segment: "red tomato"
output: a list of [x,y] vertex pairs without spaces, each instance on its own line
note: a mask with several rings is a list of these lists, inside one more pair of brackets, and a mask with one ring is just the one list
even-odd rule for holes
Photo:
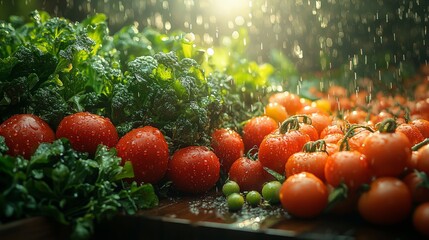
[[401,133],[382,133],[376,132],[369,135],[364,141],[362,145],[361,152],[367,157],[369,165],[373,173],[376,177],[389,176],[396,177],[402,174],[411,156],[411,145],[407,137]]
[[269,97],[269,102],[276,102],[280,104],[285,107],[288,114],[289,115],[293,115],[297,113],[303,106],[300,98],[298,95],[288,92],[281,92],[279,93],[275,93]]
[[348,138],[348,141],[350,150],[353,150],[360,151],[363,143],[364,141],[371,133],[368,129],[358,128],[354,130],[354,134],[352,137]]
[[429,138],[429,121],[424,119],[416,119],[412,121],[411,120],[411,124],[418,128],[420,132],[424,138]]
[[342,126],[340,125],[328,125],[328,126],[324,128],[320,134],[320,138],[323,138],[328,135],[335,134],[340,134],[344,135],[344,131]]
[[326,143],[326,150],[329,156],[330,155],[331,155],[339,151],[339,146],[338,144],[330,143]]
[[264,137],[272,132],[278,128],[278,122],[273,119],[267,116],[259,116],[251,119],[244,125],[242,138],[245,146],[245,151],[247,152],[251,149],[258,148]]
[[426,237],[429,237],[429,202],[425,202],[427,203],[423,203],[417,207],[414,211],[413,216],[413,222],[414,228]]
[[255,190],[261,192],[262,188],[265,183],[274,179],[269,173],[264,170],[262,164],[257,160],[253,160],[246,157],[241,157],[233,163],[229,171],[229,179],[236,182],[240,187],[240,191],[248,191]]
[[355,110],[345,114],[344,119],[345,120],[352,124],[359,124],[365,122],[368,115],[369,114],[365,111],[361,110]]
[[370,189],[362,194],[358,201],[358,210],[361,216],[370,223],[381,225],[390,225],[398,223],[406,219],[410,214],[412,206],[412,201],[411,194],[407,186],[399,179],[392,177],[381,177],[373,181],[370,185]]
[[162,133],[157,128],[149,126],[134,129],[123,136],[116,145],[117,155],[122,158],[122,165],[127,161],[131,161],[134,171],[134,180],[137,182],[155,183],[162,179],[167,171],[169,155],[169,151],[167,143]]
[[407,136],[407,137],[412,145],[414,145],[424,140],[424,138],[422,134],[417,127],[411,124],[405,123],[398,125],[396,129],[396,132],[400,132]]
[[56,138],[67,138],[75,150],[83,152],[87,152],[92,155],[94,155],[97,149],[98,145],[102,144],[108,147],[114,147],[118,141],[118,134],[115,127],[109,119],[98,115],[87,112],[80,112],[65,117],[59,124],[56,133]]
[[417,152],[417,156],[416,169],[420,171],[425,172],[429,177],[429,145],[424,145],[423,147],[419,148]]
[[300,123],[300,127],[299,127],[298,131],[301,131],[300,132],[308,135],[310,139],[310,141],[315,141],[319,139],[319,135],[316,129],[312,125],[308,124]]
[[297,217],[304,218],[310,218],[318,216],[326,208],[328,201],[328,192],[327,188],[323,182],[311,173],[303,172],[302,173],[296,174],[286,179],[280,190],[280,201],[284,209],[289,213]]
[[292,130],[284,134],[278,133],[274,133],[269,135],[264,138],[260,145],[258,155],[259,160],[263,166],[268,168],[280,174],[284,174],[285,169],[285,165],[290,156],[295,153],[301,151],[301,150],[305,143],[309,141],[308,135],[302,133],[296,130]]
[[321,180],[325,182],[325,172],[324,174],[325,165],[328,155],[326,152],[322,152],[297,152],[290,156],[286,163],[285,167],[286,177],[289,177],[296,174],[303,172],[308,172],[313,174]]
[[220,163],[218,157],[206,147],[202,146],[189,146],[176,151],[173,155],[168,165],[168,175],[174,187],[178,190],[187,193],[197,194],[206,192],[214,187],[220,176]]
[[47,142],[53,142],[55,139],[55,135],[53,131],[50,127],[45,121],[38,117],[34,115],[30,114],[18,114],[11,117],[5,121],[0,125],[0,135],[5,138],[5,142],[9,149],[8,154],[14,156],[20,155],[29,160],[32,155],[33,155],[40,143]]
[[415,110],[414,114],[419,114],[421,117],[422,118],[429,121],[429,98],[428,98],[416,102],[414,112]]
[[211,146],[213,149],[213,151],[220,160],[222,170],[226,173],[228,172],[230,168],[234,161],[243,156],[244,152],[244,144],[242,139],[240,135],[236,132],[234,130],[222,128],[223,129],[218,129],[213,132],[211,137]]
[[428,183],[424,183],[427,185],[425,186],[423,185],[425,180],[422,176],[420,172],[419,172],[414,171],[409,173],[404,177],[403,182],[406,184],[410,191],[412,196],[413,202],[417,203],[428,202],[429,202],[429,190]]
[[341,143],[342,139],[344,138],[344,134],[338,133],[335,133],[327,135],[326,136],[322,138],[326,143],[332,143],[334,144]]
[[324,129],[331,124],[332,120],[333,119],[329,116],[324,114],[318,113],[314,113],[310,115],[310,116],[312,123],[312,124],[316,129],[319,135],[320,137],[320,135],[323,130]]
[[356,191],[362,185],[370,182],[371,178],[371,173],[365,156],[357,151],[340,151],[331,155],[327,158],[324,170],[324,174],[326,178],[326,182],[334,187],[336,187],[343,183],[347,186],[350,192]]

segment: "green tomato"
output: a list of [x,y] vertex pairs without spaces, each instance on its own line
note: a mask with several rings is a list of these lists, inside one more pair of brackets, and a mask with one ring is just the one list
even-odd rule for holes
[[279,195],[280,189],[282,185],[279,181],[272,181],[265,184],[262,189],[262,194],[263,198],[271,204],[275,204],[279,203]]
[[262,198],[260,193],[256,191],[251,191],[247,193],[246,198],[246,202],[247,202],[253,207],[254,207],[258,206],[261,202],[261,200]]
[[238,193],[231,193],[227,198],[227,204],[230,211],[236,211],[240,210],[243,206],[244,204],[244,200],[243,196]]
[[234,181],[229,181],[225,183],[222,188],[222,191],[225,196],[228,196],[232,194],[233,193],[240,193],[240,188],[238,184]]

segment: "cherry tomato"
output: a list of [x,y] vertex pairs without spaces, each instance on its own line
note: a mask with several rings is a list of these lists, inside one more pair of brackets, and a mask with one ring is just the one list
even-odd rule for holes
[[317,177],[323,181],[325,180],[325,172],[324,174],[325,165],[328,155],[326,152],[297,152],[290,156],[286,163],[285,168],[286,177],[289,177],[295,174],[303,172],[308,172],[313,174]]
[[275,133],[271,134],[264,138],[260,145],[258,156],[259,160],[263,166],[268,168],[281,174],[284,174],[285,169],[285,165],[290,156],[295,153],[301,150],[306,141],[310,141],[308,135],[305,135],[296,130],[293,130],[284,134],[279,133]]
[[313,125],[308,124],[300,123],[300,127],[299,127],[298,131],[309,136],[310,140],[311,141],[315,141],[319,139],[319,135],[317,131]]
[[429,237],[429,202],[428,202],[420,204],[414,211],[413,216],[413,222],[414,228],[426,237]]
[[242,139],[240,135],[236,132],[234,130],[222,128],[216,130],[212,133],[211,144],[213,151],[219,159],[221,164],[221,169],[226,173],[228,172],[233,162],[244,155],[244,144]]
[[247,204],[248,202],[250,206],[255,207],[261,204],[262,198],[261,194],[257,191],[251,190],[253,191],[249,191],[246,195],[246,199],[245,197]]
[[283,122],[288,116],[288,114],[285,107],[279,103],[275,102],[271,102],[267,104],[264,109],[264,114],[267,116],[272,118],[278,122]]
[[265,182],[273,179],[273,177],[267,172],[263,169],[263,167],[259,160],[253,160],[249,158],[245,157],[241,157],[233,163],[230,169],[229,174],[229,179],[238,183],[242,191],[248,191],[255,190],[260,192]]
[[275,93],[269,97],[269,102],[276,102],[280,104],[285,107],[288,114],[289,115],[293,115],[297,113],[303,106],[300,98],[298,95],[288,92],[281,92],[279,93]]
[[360,151],[364,141],[371,133],[371,131],[367,129],[359,128],[358,128],[353,131],[355,131],[353,135],[349,139],[348,137],[348,142],[350,150],[353,150]]
[[323,182],[311,173],[303,172],[291,176],[282,184],[279,197],[283,208],[289,213],[297,217],[304,218],[311,218],[321,214],[327,205],[328,201],[328,192],[327,188]]
[[176,151],[171,158],[168,165],[168,175],[174,187],[178,190],[187,193],[197,194],[206,192],[214,187],[220,176],[220,162],[216,155],[206,147],[202,146],[189,146],[184,148],[183,148]]
[[409,173],[403,178],[403,182],[406,184],[410,191],[412,196],[413,202],[417,203],[428,202],[429,202],[429,183],[423,181],[428,181],[422,176],[422,172],[414,171]]
[[355,192],[362,185],[370,182],[371,178],[371,172],[368,165],[366,156],[357,151],[340,151],[331,155],[327,158],[324,170],[324,174],[326,179],[326,182],[334,187],[336,187],[343,183],[347,186],[350,192]]
[[50,127],[45,121],[38,117],[34,115],[30,114],[17,114],[4,121],[0,126],[0,135],[5,138],[5,142],[9,149],[7,154],[14,156],[20,155],[29,160],[34,153],[40,144],[44,142],[53,142],[55,139],[55,135],[53,131]]
[[134,180],[138,182],[155,183],[163,178],[167,170],[169,154],[169,151],[167,143],[162,133],[157,128],[149,126],[134,129],[123,136],[116,145],[117,155],[122,158],[122,165],[127,161],[131,161],[134,171]]
[[344,131],[342,126],[340,125],[336,125],[336,124],[334,125],[329,125],[323,129],[321,133],[320,134],[320,138],[323,138],[328,135],[335,134],[339,134],[344,135]]
[[429,138],[429,121],[424,119],[416,119],[411,121],[411,124],[418,128],[420,132],[424,138]]
[[312,123],[312,124],[316,129],[319,135],[320,137],[320,135],[323,130],[324,129],[332,123],[332,118],[329,116],[324,114],[318,113],[314,113],[310,115],[310,116]]
[[370,185],[369,190],[363,193],[358,200],[358,210],[361,216],[370,223],[381,225],[389,225],[396,224],[406,219],[410,214],[412,206],[412,201],[411,194],[407,186],[399,179],[392,177],[381,177],[374,180]]
[[339,146],[338,144],[330,143],[326,143],[326,153],[327,151],[328,155],[331,155],[339,151]]
[[227,197],[227,204],[230,211],[237,211],[241,209],[242,209],[243,206],[245,202],[244,198],[241,194],[237,193],[233,193],[228,196]]
[[425,173],[429,176],[429,145],[424,145],[424,146],[417,150],[417,156],[416,169]]
[[401,133],[382,133],[376,132],[368,135],[365,139],[362,145],[361,152],[367,156],[368,162],[372,172],[376,177],[389,176],[396,177],[402,174],[411,155],[411,145],[407,137]]
[[340,133],[335,133],[327,135],[326,136],[322,138],[326,143],[332,143],[334,144],[341,143],[342,139],[344,138],[344,134]]
[[280,182],[275,180],[276,181],[272,181],[265,183],[262,189],[262,197],[271,204],[276,204],[280,202],[279,195],[280,189],[282,185]]
[[87,152],[92,155],[94,155],[97,149],[98,145],[102,144],[108,147],[114,147],[118,141],[118,134],[115,127],[109,119],[98,115],[87,112],[80,112],[67,116],[61,120],[56,131],[56,138],[67,138],[75,150],[83,152]]
[[240,188],[238,184],[236,182],[232,181],[227,181],[222,187],[222,193],[226,196],[228,196],[232,194],[233,193],[240,193]]
[[398,132],[400,132],[407,136],[407,137],[412,145],[414,145],[424,140],[424,138],[422,134],[419,129],[415,126],[411,124],[405,123],[399,125],[398,126],[395,131]]
[[242,138],[245,146],[245,151],[247,152],[251,149],[257,149],[265,136],[269,134],[278,128],[278,122],[273,119],[267,116],[259,116],[251,119],[244,125],[243,130]]
[[419,114],[421,117],[421,118],[429,121],[429,98],[425,99],[423,99],[419,101],[416,102],[414,112],[415,114]]
[[346,114],[345,113],[344,120],[345,120],[352,124],[359,124],[365,122],[368,115],[369,114],[365,111],[361,110],[355,110],[350,112]]

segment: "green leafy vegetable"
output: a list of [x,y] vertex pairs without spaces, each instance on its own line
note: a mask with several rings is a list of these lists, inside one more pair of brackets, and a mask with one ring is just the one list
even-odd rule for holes
[[0,137],[0,149],[2,153],[0,157],[1,186],[0,205],[0,218],[2,222],[32,216],[47,216],[63,224],[69,225],[72,229],[72,238],[89,238],[93,231],[93,222],[114,216],[121,210],[129,214],[134,214],[137,210],[152,207],[158,204],[158,199],[151,184],[137,185],[134,181],[131,185],[124,183],[120,180],[133,175],[132,165],[126,163],[124,167],[119,165],[121,159],[117,157],[114,149],[109,150],[104,146],[100,146],[94,158],[89,160],[88,155],[74,151],[66,139],[60,139],[53,142],[41,144],[35,153],[29,161],[19,157],[15,158],[3,154],[7,149],[3,137]]

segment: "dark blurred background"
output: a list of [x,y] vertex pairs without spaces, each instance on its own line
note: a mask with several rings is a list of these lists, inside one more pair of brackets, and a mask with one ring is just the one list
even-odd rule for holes
[[361,66],[368,70],[376,70],[382,68],[397,67],[406,62],[417,66],[428,62],[429,58],[429,1],[425,0],[360,0],[252,0],[126,0],[120,1],[94,0],[0,0],[0,20],[6,20],[12,15],[26,16],[34,9],[47,11],[51,16],[61,16],[74,21],[81,21],[87,16],[96,13],[105,13],[108,17],[109,27],[112,33],[129,24],[138,23],[141,28],[150,26],[166,33],[177,30],[196,33],[199,44],[206,47],[225,44],[223,36],[237,39],[243,32],[239,29],[245,29],[248,35],[247,52],[249,58],[262,62],[269,61],[270,50],[277,49],[293,62],[301,72],[333,69],[346,65]]

